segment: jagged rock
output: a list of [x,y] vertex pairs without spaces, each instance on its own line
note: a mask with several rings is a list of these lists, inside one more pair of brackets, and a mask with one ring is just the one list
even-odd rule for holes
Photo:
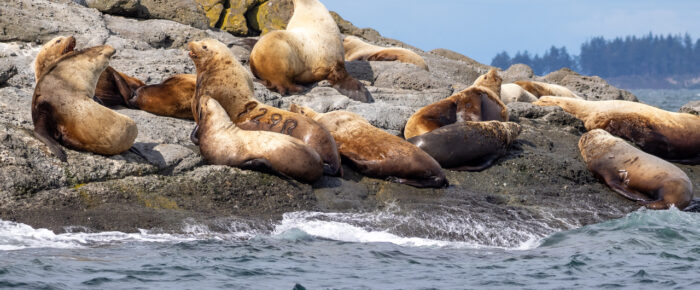
[[12,77],[17,74],[17,70],[16,66],[3,56],[0,56],[0,87],[5,85],[6,82]]
[[558,71],[553,72],[542,78],[543,80],[565,86],[587,100],[622,100],[638,102],[637,97],[625,90],[615,88],[599,77],[595,76],[583,76],[567,68],[565,68]]
[[281,30],[285,29],[287,24],[292,16],[294,10],[294,6],[292,0],[268,0],[256,6],[247,13],[246,18],[247,16],[248,27],[262,34],[265,34],[273,30]]
[[201,5],[193,0],[84,0],[87,7],[94,8],[104,13],[138,18],[165,19],[174,21],[191,26],[203,29],[207,27],[209,22],[205,15]]
[[534,71],[528,66],[524,64],[515,64],[511,66],[505,71],[504,71],[499,74],[502,78],[504,83],[512,83],[516,81],[527,80],[532,80],[535,76]]
[[52,2],[45,0],[11,0],[4,1],[0,8],[0,41],[15,41],[43,43],[58,35],[75,35],[78,42],[90,46],[103,44],[109,35],[102,19],[102,14],[95,10],[87,9],[74,3],[64,4]]
[[453,60],[461,61],[466,63],[483,71],[488,71],[493,67],[486,65],[482,64],[478,62],[473,59],[451,50],[442,48],[438,48],[430,51],[430,53],[444,57]]
[[688,113],[696,115],[700,115],[700,101],[693,101],[681,107],[679,111],[684,113]]
[[202,7],[209,22],[209,27],[215,27],[219,20],[221,16],[225,6],[224,4],[226,0],[196,0]]
[[246,18],[246,13],[255,6],[262,2],[262,0],[242,0],[238,1],[232,0],[228,0],[229,2],[228,8],[225,8],[223,18],[218,21],[222,24],[217,27],[219,28],[237,35],[244,36],[253,34],[251,30],[248,26],[248,22]]

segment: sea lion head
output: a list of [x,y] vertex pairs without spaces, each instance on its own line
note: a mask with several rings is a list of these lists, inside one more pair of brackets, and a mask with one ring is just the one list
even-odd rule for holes
[[474,86],[481,86],[489,88],[495,92],[500,94],[500,91],[502,83],[502,78],[498,74],[496,68],[492,68],[485,74],[478,77],[474,82]]
[[309,107],[301,106],[294,103],[292,103],[289,110],[290,112],[297,113],[310,118],[315,120],[315,117],[320,113],[318,113]]
[[582,156],[587,164],[589,159],[596,158],[605,152],[606,152],[609,147],[616,142],[616,138],[606,131],[601,129],[594,129],[582,135],[579,141],[578,146]]
[[54,38],[43,45],[35,60],[35,80],[38,81],[40,75],[52,64],[62,56],[74,51],[76,44],[76,39],[72,36],[60,36]]
[[349,35],[347,37],[346,35],[343,41],[343,45],[346,50],[351,50],[363,44],[363,41],[357,37]]
[[505,128],[507,139],[506,141],[508,145],[509,144],[516,140],[517,138],[520,134],[522,130],[522,126],[518,124],[513,122],[499,122],[499,124]]
[[222,58],[224,53],[231,54],[227,46],[217,40],[209,38],[199,41],[193,41],[188,43],[189,54],[188,54],[195,64],[195,66],[199,69],[205,68],[206,65],[214,62],[218,59]]

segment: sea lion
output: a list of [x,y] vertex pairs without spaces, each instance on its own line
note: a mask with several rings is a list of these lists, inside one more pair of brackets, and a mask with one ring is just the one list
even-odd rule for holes
[[472,86],[454,95],[420,109],[409,118],[404,130],[404,137],[408,139],[431,131],[446,125],[452,124],[456,122],[475,121],[488,121],[492,120],[501,121],[508,121],[508,115],[507,107],[501,102],[500,97],[501,79],[497,74],[497,70],[493,69],[486,74],[479,77]]
[[131,107],[146,111],[158,115],[186,119],[194,119],[192,111],[192,101],[194,97],[197,79],[196,74],[177,74],[167,79],[159,84],[143,86],[135,90],[134,94],[128,101]]
[[264,131],[248,131],[238,128],[230,119],[226,111],[215,99],[204,95],[199,98],[200,103],[197,107],[199,121],[192,134],[193,140],[199,147],[202,155],[208,164],[219,165],[225,165],[266,172],[270,171],[302,181],[310,183],[319,179],[322,175],[323,167],[321,158],[313,149],[297,139],[289,136],[277,133]]
[[299,139],[316,150],[324,162],[324,173],[333,176],[342,175],[341,159],[334,139],[329,132],[316,122],[310,118],[300,114],[284,110],[258,102],[254,100],[246,104],[245,110],[235,117],[235,122],[237,126],[245,130],[259,130],[277,132],[285,134]]
[[[111,67],[107,67],[104,72],[100,75],[95,91],[94,100],[108,107],[117,106],[129,106],[128,100],[137,88],[146,85],[142,81],[117,71]],[[60,36],[51,40],[42,46],[35,60],[35,80],[38,84],[41,75],[45,72],[47,68],[63,55],[74,51],[76,44],[76,39],[72,36],[65,37]]]
[[326,174],[333,175],[341,174],[340,157],[332,137],[323,127],[307,117],[266,105],[254,100],[252,79],[228,48],[224,44],[212,39],[208,39],[201,42],[189,42],[190,56],[194,60],[197,71],[197,86],[193,103],[197,103],[200,96],[206,94],[217,100],[226,110],[233,122],[243,129],[252,130],[260,130],[280,132],[297,138],[305,142],[317,151],[327,165],[324,169]]
[[587,130],[602,129],[632,142],[638,146],[644,151],[673,162],[696,165],[700,163],[700,116],[683,113],[670,112],[651,106],[635,102],[617,100],[605,101],[588,101],[569,98],[543,97],[533,104],[541,106],[559,106],[565,111],[572,114],[583,121]]
[[302,107],[292,104],[290,110],[307,116],[318,122],[330,132],[337,143],[340,154],[352,162],[356,169],[361,173],[368,176],[380,178],[385,178],[390,181],[418,187],[429,187],[440,188],[448,185],[447,180],[438,162],[417,147],[410,143],[373,126],[359,115],[345,111],[336,111],[323,114],[318,113],[307,107]]
[[405,63],[413,64],[429,72],[429,67],[423,58],[415,52],[404,48],[394,47],[383,47],[370,44],[365,42],[359,38],[354,36],[346,36],[344,39],[343,44],[345,51],[345,61],[354,61],[358,60],[363,61],[397,61]]
[[435,159],[444,168],[461,171],[481,171],[491,166],[495,161],[506,153],[508,148],[521,132],[521,126],[512,122],[486,121],[488,122],[461,122],[447,125],[427,133],[411,138],[407,140],[423,150]]
[[344,51],[339,28],[325,6],[317,0],[292,0],[294,4],[294,12],[285,30],[279,31],[273,31],[263,36],[255,45],[250,56],[250,69],[256,77],[262,80],[269,89],[277,91],[282,94],[299,92],[303,90],[302,84],[313,83],[324,80],[328,80],[336,90],[354,100],[365,102],[373,102],[372,97],[363,84],[349,75],[345,68],[344,57]]
[[578,99],[583,99],[577,95],[567,88],[563,86],[541,82],[531,81],[516,81],[515,84],[516,84],[532,94],[536,97],[539,98],[543,96],[553,96],[573,98]]
[[538,100],[538,98],[518,85],[510,83],[512,84],[503,84],[501,87],[501,93],[500,98],[503,103],[507,105],[507,104],[515,102],[525,102],[530,103],[534,102]]
[[114,155],[119,154],[131,148],[138,133],[136,125],[130,118],[98,104],[92,99],[99,76],[106,69],[109,59],[116,51],[111,46],[105,45],[90,48],[80,51],[71,52],[61,57],[42,74],[37,84],[33,95],[32,106],[32,114],[35,136],[47,145],[54,154],[62,161],[66,162],[66,156],[59,143],[67,147],[104,155]]
[[672,164],[652,155],[645,153],[622,140],[601,129],[595,129],[583,135],[579,142],[579,148],[582,156],[589,170],[604,181],[612,190],[631,200],[637,201],[650,209],[666,209],[673,205],[682,210],[689,204],[693,196],[693,187],[687,175],[677,167]]

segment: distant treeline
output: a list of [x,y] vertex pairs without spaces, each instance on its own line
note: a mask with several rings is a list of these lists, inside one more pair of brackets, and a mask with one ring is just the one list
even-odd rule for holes
[[596,37],[581,45],[581,54],[577,56],[572,56],[568,54],[565,47],[557,48],[553,46],[542,56],[529,54],[527,51],[519,52],[512,58],[505,52],[498,53],[490,65],[505,69],[513,64],[522,63],[532,67],[536,74],[543,75],[563,67],[567,67],[586,74],[604,77],[633,76],[639,76],[662,77],[675,75],[696,74],[700,73],[700,39],[694,43],[690,35],[652,35],[651,33],[643,37],[630,36],[611,40],[607,40],[602,37]]

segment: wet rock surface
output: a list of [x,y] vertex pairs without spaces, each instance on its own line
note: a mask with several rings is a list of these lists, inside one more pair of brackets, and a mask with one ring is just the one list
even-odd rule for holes
[[[194,73],[194,66],[186,54],[185,45],[189,41],[211,36],[227,44],[246,67],[250,49],[245,39],[220,31],[206,30],[168,20],[156,19],[135,19],[105,14],[70,1],[13,0],[0,6],[0,183],[0,218],[61,231],[70,226],[82,226],[89,230],[115,230],[131,232],[140,228],[179,232],[186,220],[202,223],[217,231],[230,231],[230,220],[248,220],[253,227],[267,230],[287,212],[302,211],[342,212],[369,212],[391,207],[410,213],[416,223],[394,226],[400,234],[446,239],[464,239],[458,234],[433,230],[430,225],[444,213],[461,223],[506,224],[544,234],[619,217],[640,207],[611,191],[588,171],[579,154],[577,142],[584,130],[582,122],[559,108],[543,108],[524,103],[508,104],[511,120],[520,124],[524,129],[509,152],[490,169],[474,173],[445,171],[451,186],[444,189],[419,189],[358,175],[351,167],[344,166],[345,177],[324,177],[313,185],[307,185],[261,173],[205,164],[188,136],[195,125],[192,121],[161,117],[144,112],[122,108],[116,109],[135,120],[140,130],[135,146],[145,157],[129,153],[108,157],[67,149],[68,163],[60,163],[34,135],[30,109],[34,83],[33,61],[42,42],[59,35],[76,35],[79,48],[103,44],[113,45],[118,51],[110,63],[116,69],[153,85],[176,73]],[[393,134],[400,135],[406,120],[417,110],[468,86],[489,67],[446,51],[423,52],[414,50],[426,59],[430,73],[408,64],[389,62],[350,62],[347,70],[366,85],[377,102],[366,104],[350,100],[324,82],[311,86],[299,95],[281,96],[255,83],[256,97],[267,104],[284,108],[293,103],[309,106],[318,111],[347,110],[360,114],[373,124]],[[535,79],[564,85],[588,99],[636,99],[633,95],[613,87],[600,78],[583,76],[564,70],[539,78],[525,66],[515,66],[501,73],[505,80]],[[373,43],[411,47],[383,37],[373,30],[354,27],[351,23],[338,21],[343,32],[363,37]],[[678,165],[695,182],[696,196],[700,195],[700,167]],[[116,1],[122,8],[100,9],[110,13],[128,15],[130,1]]]

